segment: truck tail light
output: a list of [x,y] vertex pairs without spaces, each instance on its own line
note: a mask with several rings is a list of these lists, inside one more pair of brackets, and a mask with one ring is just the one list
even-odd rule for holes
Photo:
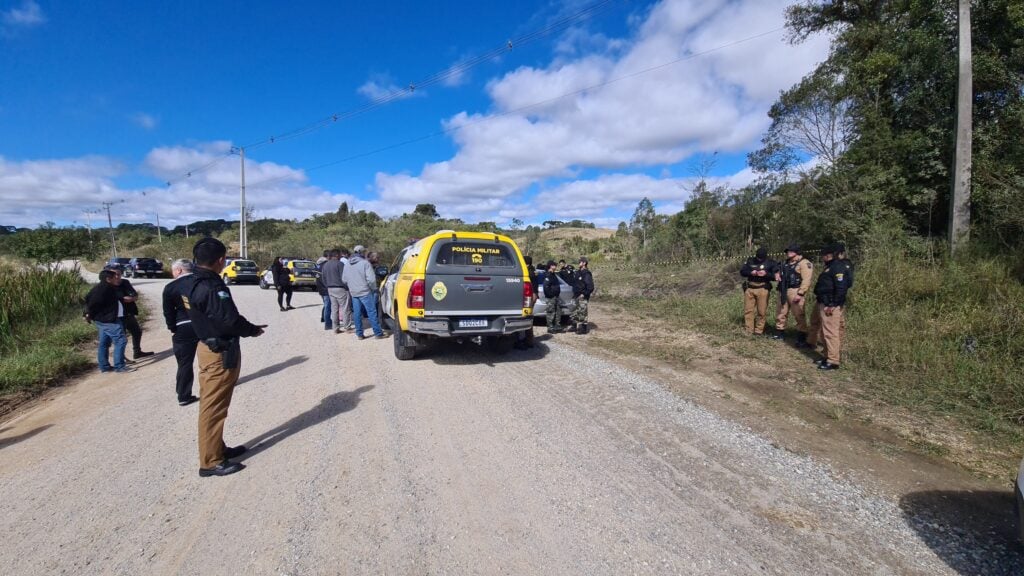
[[524,281],[523,286],[523,308],[530,308],[532,304],[532,300],[533,294],[532,284],[528,281]]
[[423,309],[425,301],[425,282],[421,279],[417,279],[412,284],[409,292],[407,305],[409,309]]

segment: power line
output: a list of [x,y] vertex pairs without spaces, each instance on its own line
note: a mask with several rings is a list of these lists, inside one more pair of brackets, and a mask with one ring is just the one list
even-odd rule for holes
[[233,147],[229,152],[221,154],[209,162],[192,169],[176,179],[165,182],[168,186],[209,170],[242,149],[254,149],[299,137],[324,128],[331,125],[366,113],[396,101],[407,98],[419,90],[459,77],[471,69],[496,58],[515,49],[569,28],[576,23],[595,16],[609,9],[620,0],[599,0],[575,12],[560,18],[542,28],[508,40],[500,46],[420,79],[412,81],[404,88],[379,96],[364,104],[348,110],[335,113],[305,125],[238,147]]
[[[314,171],[384,152],[455,132],[468,127],[484,123],[546,105],[559,100],[603,88],[616,83],[658,70],[764,37],[785,30],[784,26],[737,40],[699,52],[692,53],[676,59],[607,80],[550,98],[505,111],[495,113],[477,120],[468,122],[368,151],[304,169],[305,172]],[[284,176],[261,181],[249,186],[248,189],[263,187],[276,182],[292,178],[292,176]]]

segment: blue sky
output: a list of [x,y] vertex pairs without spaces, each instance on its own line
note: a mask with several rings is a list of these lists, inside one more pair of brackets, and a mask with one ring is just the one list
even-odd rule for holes
[[[817,38],[798,46],[787,45],[779,31],[788,0],[665,0],[658,2],[380,2],[376,3],[186,2],[145,3],[0,1],[0,224],[34,226],[46,221],[83,223],[86,211],[113,200],[116,221],[177,224],[202,218],[238,218],[238,158],[228,155],[231,147],[256,143],[330,116],[359,108],[414,81],[448,70],[444,81],[414,90],[411,95],[301,136],[247,149],[247,194],[259,217],[302,218],[316,212],[333,211],[341,201],[390,217],[423,202],[435,203],[442,215],[500,222],[582,218],[610,225],[628,217],[639,198],[650,196],[662,212],[680,209],[698,160],[714,154],[718,182],[740,186],[751,179],[743,160],[768,125],[767,110],[780,89],[790,86],[826,55],[828,42]],[[466,62],[566,19],[569,24],[468,67]],[[446,133],[378,153],[367,153],[439,132]],[[210,169],[185,174],[220,157],[227,157]]]

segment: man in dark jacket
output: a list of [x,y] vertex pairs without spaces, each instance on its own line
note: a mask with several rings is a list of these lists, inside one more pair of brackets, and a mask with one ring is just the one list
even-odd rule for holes
[[581,256],[578,263],[578,268],[574,276],[573,290],[575,305],[572,316],[573,323],[568,331],[574,331],[578,334],[585,334],[589,333],[588,316],[589,300],[595,288],[592,274],[589,268],[589,260],[585,257]]
[[[127,367],[125,361],[125,352],[127,341],[123,324],[124,306],[119,295],[118,286],[122,282],[119,271],[114,270],[102,270],[99,275],[99,283],[91,289],[86,298],[84,319],[94,324],[98,330],[99,342],[97,357],[100,372],[133,372],[134,368]],[[114,347],[114,362],[112,367],[109,360],[109,351],[112,343]]]
[[141,347],[142,329],[137,320],[139,310],[137,305],[138,293],[131,284],[129,280],[122,278],[121,282],[118,286],[119,295],[124,306],[124,328],[131,335],[133,351],[133,359],[136,360],[153,355],[153,351],[143,351]]
[[344,333],[352,322],[349,312],[351,299],[348,287],[343,278],[346,262],[341,259],[341,250],[335,250],[329,251],[329,259],[322,266],[322,279],[328,293],[331,309],[331,316],[335,333]]
[[812,315],[810,331],[806,342],[814,349],[820,341],[823,345],[822,357],[817,363],[820,370],[836,370],[840,367],[842,344],[845,334],[845,312],[848,291],[853,287],[853,266],[845,257],[845,246],[839,242],[822,249],[821,254],[825,266],[818,278],[814,290],[816,305]]
[[180,406],[185,406],[198,401],[198,397],[192,394],[194,379],[193,367],[198,341],[182,297],[188,295],[191,289],[193,266],[191,261],[180,259],[172,262],[171,271],[174,279],[165,286],[162,296],[163,314],[168,330],[172,332],[172,349],[177,362],[176,385],[177,400]]
[[743,285],[744,291],[744,317],[746,332],[753,335],[762,335],[764,331],[769,298],[776,267],[774,262],[767,258],[767,250],[763,246],[756,251],[755,257],[748,259],[741,268],[740,273],[745,280]]
[[228,460],[246,452],[246,446],[226,447],[223,438],[223,430],[231,399],[240,371],[241,355],[239,338],[261,336],[264,327],[252,324],[239,314],[229,291],[220,276],[225,264],[226,246],[215,238],[203,238],[193,248],[193,255],[197,266],[189,294],[182,298],[199,341],[198,354],[200,373],[200,402],[198,432],[200,477],[229,475],[244,469],[244,465]]
[[547,264],[547,271],[544,276],[542,284],[543,293],[546,300],[546,318],[548,333],[557,333],[562,332],[561,321],[561,309],[559,295],[560,297],[561,289],[557,269],[557,265],[553,260],[549,260]]

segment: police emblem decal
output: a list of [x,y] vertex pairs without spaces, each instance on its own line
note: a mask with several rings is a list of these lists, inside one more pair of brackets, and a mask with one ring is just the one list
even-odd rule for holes
[[223,300],[228,299],[230,299],[230,295],[228,292],[224,291],[220,291],[216,293],[218,297]]
[[431,294],[434,299],[438,301],[442,301],[447,295],[447,287],[443,282],[439,281],[432,286],[431,290]]
[[478,253],[475,253],[471,255],[471,260],[473,264],[483,264],[483,255]]

